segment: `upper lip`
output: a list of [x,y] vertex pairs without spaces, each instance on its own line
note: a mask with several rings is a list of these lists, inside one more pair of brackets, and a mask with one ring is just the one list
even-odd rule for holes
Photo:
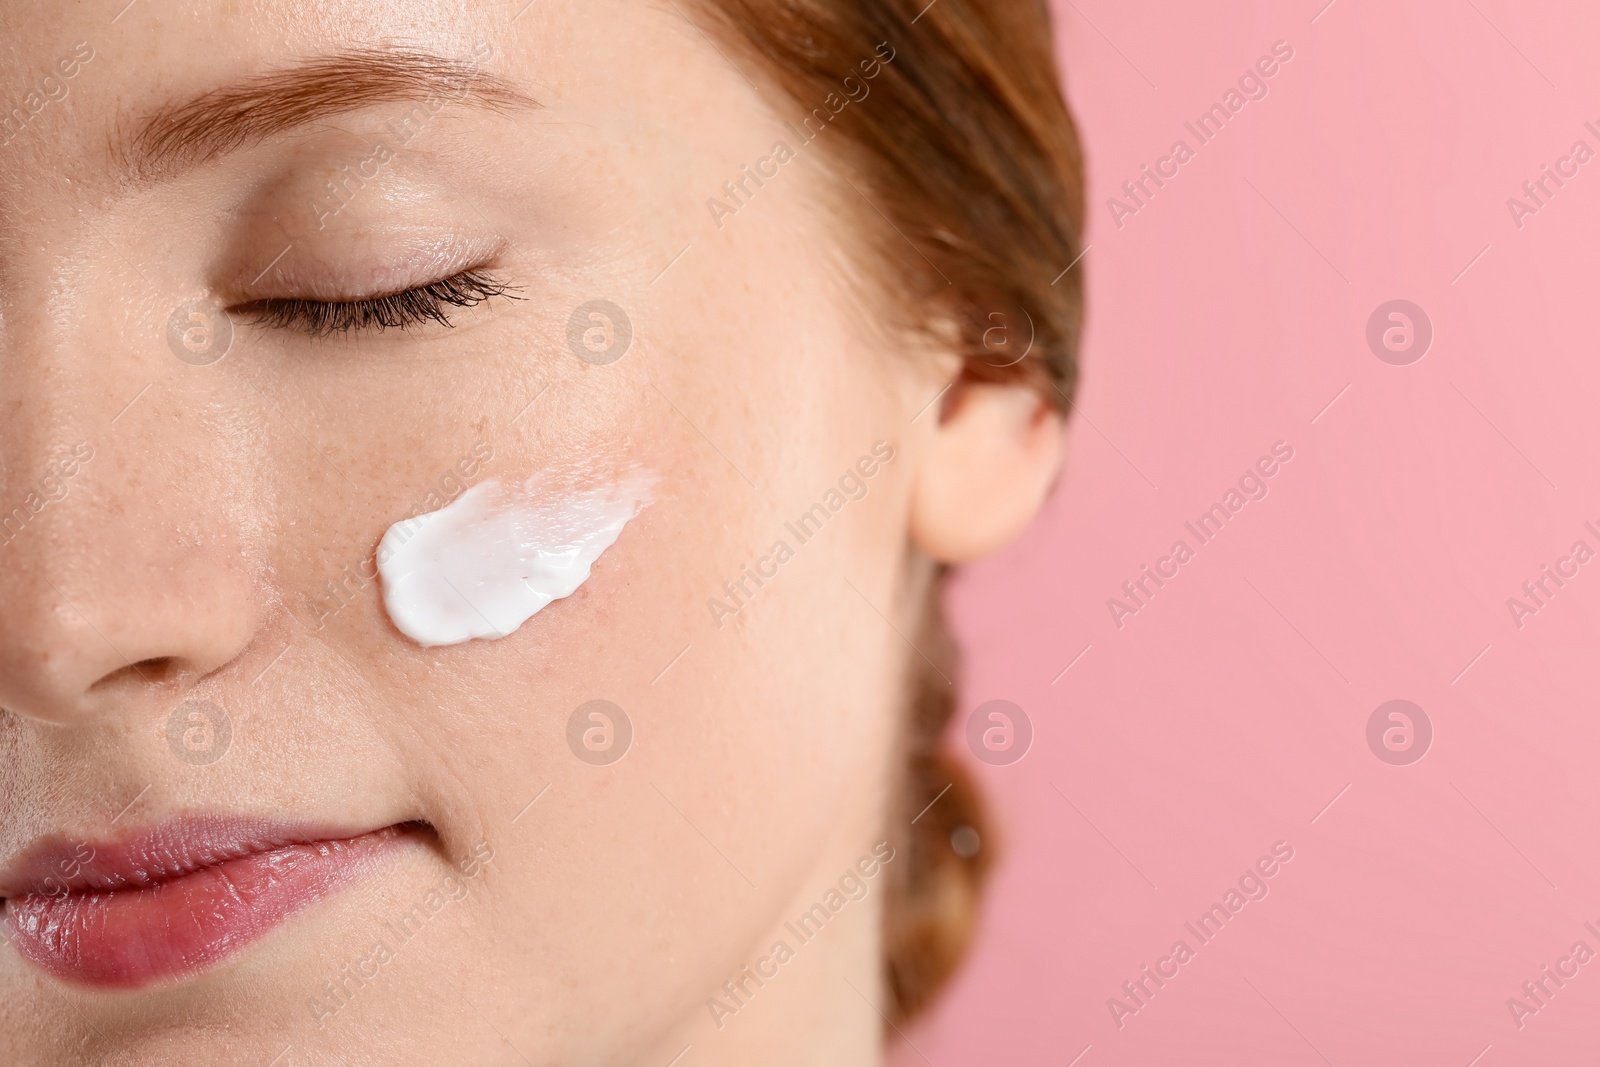
[[60,834],[47,835],[28,845],[0,871],[0,901],[31,895],[55,895],[149,888],[237,858],[292,846],[346,840],[378,830],[381,826],[349,827],[297,824],[258,818],[203,814],[177,817],[113,840],[94,840]]

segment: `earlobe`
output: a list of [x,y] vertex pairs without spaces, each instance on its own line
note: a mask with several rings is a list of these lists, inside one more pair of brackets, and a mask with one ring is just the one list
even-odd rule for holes
[[910,533],[914,544],[929,557],[945,563],[965,563],[996,552],[1022,533],[1046,498],[1060,468],[1064,449],[1062,416],[1029,387],[965,381],[957,385],[917,473],[912,503]]

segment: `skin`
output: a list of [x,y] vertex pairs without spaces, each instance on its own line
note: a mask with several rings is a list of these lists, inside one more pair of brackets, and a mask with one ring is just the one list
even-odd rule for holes
[[[0,1062],[37,1064],[254,1063],[304,1063],[665,1064],[691,1044],[685,1064],[866,1064],[879,1060],[881,876],[720,1028],[706,1004],[888,832],[906,659],[935,561],[962,562],[997,550],[1028,523],[1060,467],[1060,421],[1025,391],[962,384],[924,411],[960,371],[955,355],[885,331],[871,271],[838,237],[858,225],[813,146],[719,228],[704,203],[784,134],[784,104],[758,92],[672,4],[607,2],[512,4],[248,3],[47,3],[0,0],[0,89],[20,97],[81,40],[96,54],[0,154],[0,510],[23,504],[56,459],[86,441],[94,454],[0,552],[0,868],[45,833],[101,841],[190,812],[261,815],[368,829],[414,819],[431,827],[369,874],[208,971],[135,992],[96,992],[51,978],[0,944]],[[552,473],[575,486],[600,484],[637,464],[658,478],[653,500],[597,564],[589,582],[503,640],[421,649],[389,624],[376,582],[354,581],[332,614],[326,592],[482,442],[494,452],[468,482]],[[448,105],[322,230],[308,205],[327,176],[365,156],[404,102],[357,108],[146,185],[119,174],[107,145],[158,107],[309,57],[397,41],[456,58],[487,42],[485,68],[539,101],[537,110]],[[237,315],[226,357],[206,367],[181,363],[165,340],[168,317],[188,299],[355,298],[428,282],[479,265],[521,296],[449,311],[452,324],[316,338]],[[401,915],[483,843],[494,851],[479,876],[335,1013],[311,1003]],[[635,731],[627,757],[603,768],[578,760],[565,742],[568,716],[595,697],[623,707]],[[172,710],[193,697],[227,708],[234,734],[224,757],[200,767],[175,758],[166,736]],[[603,366],[574,357],[567,335],[572,310],[597,297],[625,308],[634,337],[624,358]],[[881,440],[896,454],[815,538],[800,546],[784,529]],[[749,603],[717,624],[707,602],[782,538],[796,551]]]

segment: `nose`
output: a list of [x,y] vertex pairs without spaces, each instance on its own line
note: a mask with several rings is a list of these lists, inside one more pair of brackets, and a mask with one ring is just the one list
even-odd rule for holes
[[[65,726],[172,703],[177,694],[239,657],[257,630],[250,547],[236,464],[230,464],[187,367],[164,368],[158,358],[125,358],[66,328],[12,322],[0,347],[0,379],[6,383],[0,405],[0,705],[18,715]],[[83,365],[84,352],[98,356],[97,366]]]

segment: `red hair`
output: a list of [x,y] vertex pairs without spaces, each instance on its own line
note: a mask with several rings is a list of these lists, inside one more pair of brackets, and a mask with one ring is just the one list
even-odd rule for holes
[[[1080,245],[1084,216],[1082,160],[1075,128],[1061,94],[1045,0],[696,0],[719,38],[763,73],[784,107],[817,108],[799,121],[823,131],[855,193],[841,185],[841,202],[863,222],[872,276],[883,280],[905,326],[928,331],[940,346],[959,345],[968,378],[1026,383],[1067,412],[1075,389],[1083,297]],[[896,1023],[926,1006],[956,967],[970,942],[982,885],[994,852],[976,789],[938,743],[953,709],[956,654],[943,625],[936,580],[917,646],[937,667],[912,656],[903,778],[891,816],[891,839],[904,856],[884,912],[885,969]],[[1032,345],[1020,361],[984,345],[998,314],[1031,326]],[[853,93],[846,80],[870,78],[870,94],[851,104],[827,105]],[[956,849],[951,836],[964,827],[977,831],[981,847]]]

